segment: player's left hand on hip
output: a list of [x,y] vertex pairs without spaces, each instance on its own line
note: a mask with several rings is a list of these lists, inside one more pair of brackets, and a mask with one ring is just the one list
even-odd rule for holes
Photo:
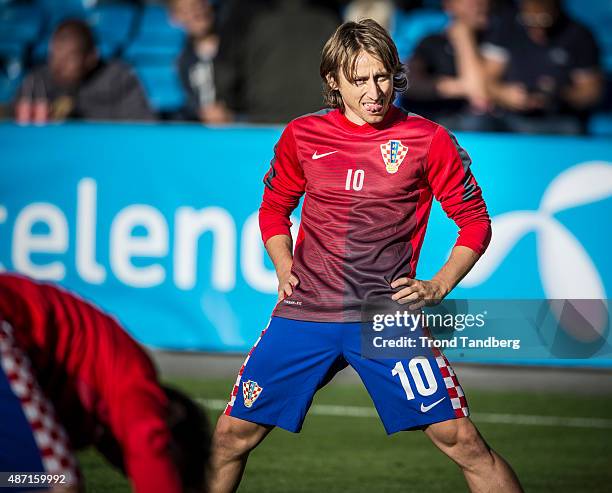
[[416,310],[428,305],[434,305],[439,303],[447,294],[441,282],[431,280],[429,281],[403,277],[395,280],[390,284],[393,289],[404,287],[392,295],[392,299],[400,304],[409,304],[408,308],[411,310]]

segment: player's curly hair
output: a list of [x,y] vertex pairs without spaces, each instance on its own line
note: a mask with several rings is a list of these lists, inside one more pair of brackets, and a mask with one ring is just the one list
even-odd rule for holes
[[330,76],[336,83],[341,69],[346,79],[352,82],[355,78],[357,56],[361,51],[365,51],[382,62],[383,66],[392,74],[395,94],[405,91],[408,85],[406,70],[399,57],[395,44],[386,30],[375,21],[371,19],[365,19],[358,22],[346,22],[339,26],[323,48],[320,69],[320,75],[323,81],[323,93],[325,104],[330,107],[344,109],[344,105],[340,93],[330,85],[329,78]]

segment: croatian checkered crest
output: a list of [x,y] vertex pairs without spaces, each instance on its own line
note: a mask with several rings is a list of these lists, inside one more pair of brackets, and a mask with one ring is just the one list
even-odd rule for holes
[[529,232],[535,231],[537,239],[537,255],[541,281],[547,299],[606,299],[605,289],[601,278],[591,258],[576,237],[552,215],[558,212],[607,198],[612,195],[612,164],[601,161],[593,161],[579,164],[559,174],[549,185],[545,191],[537,211],[516,211],[497,216],[492,219],[494,233],[490,247],[477,264],[461,283],[461,287],[473,287],[485,282],[495,271],[517,242]]

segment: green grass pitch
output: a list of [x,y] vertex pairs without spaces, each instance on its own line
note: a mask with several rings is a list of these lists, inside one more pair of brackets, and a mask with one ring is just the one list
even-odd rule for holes
[[[290,493],[335,492],[366,493],[405,492],[430,493],[467,490],[459,469],[438,451],[421,432],[399,433],[388,438],[378,418],[316,415],[312,414],[307,417],[302,433],[296,435],[277,429],[252,453],[239,492],[244,493]],[[466,392],[474,420],[488,442],[514,466],[527,492],[608,492],[612,490],[612,397],[590,397],[558,394],[472,391],[468,388]],[[88,492],[115,493],[130,491],[128,483],[95,452],[88,450],[79,455],[86,479],[86,488]],[[314,405],[371,406],[370,398],[360,384],[334,384],[320,391],[315,399]],[[478,416],[507,415],[553,416],[561,418],[604,418],[596,426],[527,424],[493,423],[488,420],[479,421]],[[233,384],[231,378],[226,380],[172,380],[168,382],[197,398],[225,400]],[[210,409],[209,414],[213,422],[221,411]]]

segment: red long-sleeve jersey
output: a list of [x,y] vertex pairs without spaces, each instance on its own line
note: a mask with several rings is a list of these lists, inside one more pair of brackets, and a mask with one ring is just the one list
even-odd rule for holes
[[170,435],[165,422],[167,400],[158,382],[155,370],[149,358],[139,346],[113,319],[83,300],[55,286],[38,283],[17,275],[0,274],[0,320],[5,320],[12,325],[16,342],[29,357],[38,382],[46,395],[53,403],[59,420],[64,426],[75,449],[90,445],[96,445],[99,437],[110,434],[121,449],[123,464],[136,492],[145,493],[156,491],[171,493],[182,491],[179,475],[169,456]]
[[491,237],[490,219],[479,187],[470,169],[471,159],[452,134],[434,122],[392,106],[380,124],[359,126],[351,122],[338,110],[327,110],[298,118],[289,123],[276,146],[270,169],[264,177],[265,187],[259,217],[263,241],[277,234],[290,234],[290,215],[304,195],[300,227],[295,247],[292,271],[300,281],[294,293],[277,304],[274,315],[301,320],[337,322],[359,322],[364,303],[388,299],[393,293],[389,283],[402,276],[414,277],[431,207],[433,196],[440,202],[445,212],[460,228],[456,245],[466,246],[480,254],[486,249]]

